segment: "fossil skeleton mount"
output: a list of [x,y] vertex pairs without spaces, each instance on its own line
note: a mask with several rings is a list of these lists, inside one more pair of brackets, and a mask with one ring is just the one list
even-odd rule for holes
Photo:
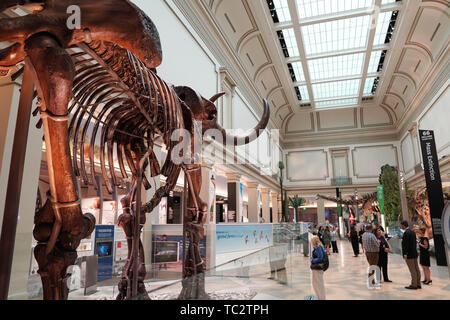
[[[174,188],[180,172],[184,172],[187,182],[187,208],[184,218],[185,237],[190,241],[184,259],[183,288],[179,299],[207,298],[204,286],[204,263],[199,255],[198,244],[203,235],[207,206],[200,198],[201,178],[201,165],[193,160],[199,154],[191,154],[191,160],[176,164],[170,159],[176,144],[182,141],[181,135],[175,140],[172,133],[181,128],[193,133],[197,123],[201,123],[203,132],[209,129],[218,129],[224,136],[224,144],[245,145],[256,139],[268,123],[270,114],[269,105],[264,100],[264,114],[255,128],[240,136],[231,136],[217,123],[217,110],[214,103],[222,94],[218,94],[208,100],[192,89],[183,86],[173,87],[156,75],[156,69],[162,62],[162,53],[159,36],[156,28],[148,16],[128,0],[62,0],[22,1],[2,0],[0,4],[0,12],[22,6],[32,13],[24,16],[0,19],[0,42],[9,42],[10,46],[0,51],[0,68],[5,75],[23,66],[22,95],[26,81],[35,86],[41,120],[39,125],[43,125],[50,185],[48,200],[35,216],[34,238],[39,242],[34,251],[43,285],[44,299],[68,299],[67,268],[74,263],[77,257],[76,249],[82,240],[94,231],[95,219],[92,215],[82,213],[75,181],[77,176],[85,184],[97,184],[95,176],[100,173],[109,191],[122,183],[114,169],[117,162],[122,177],[131,180],[131,189],[122,201],[123,211],[118,220],[128,239],[128,260],[123,269],[117,299],[149,298],[143,283],[145,275],[144,250],[139,236],[146,219],[146,213],[152,211],[164,196]],[[141,186],[147,189],[151,188],[146,171],[153,177],[161,175],[166,177],[166,183],[156,191],[150,202],[141,205]],[[77,4],[82,14],[81,27],[72,30],[67,27],[67,7]],[[160,138],[167,150],[166,161],[160,166],[154,151],[154,142]],[[94,147],[100,145],[100,165],[94,163]],[[196,135],[192,134],[190,144],[194,145]]]

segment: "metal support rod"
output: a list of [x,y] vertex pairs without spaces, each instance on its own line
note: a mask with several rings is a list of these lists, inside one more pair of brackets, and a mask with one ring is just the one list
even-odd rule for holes
[[13,146],[6,197],[0,243],[0,300],[6,300],[8,296],[16,233],[21,192],[28,135],[30,118],[31,113],[34,89],[33,76],[32,68],[28,60],[25,65],[17,118],[15,130]]
[[185,172],[184,175],[184,179],[183,200],[183,206],[182,210],[183,220],[183,261],[182,278],[184,279],[186,275],[185,271],[186,259],[186,225],[185,220],[186,222],[187,202],[187,192],[188,194],[187,187],[187,180]]
[[142,158],[139,162],[137,178],[136,183],[136,203],[134,231],[133,233],[132,246],[133,275],[132,282],[132,297],[136,297],[138,292],[138,272],[140,260],[139,261],[140,243],[140,220],[142,201],[141,197],[142,187],[143,168],[145,164],[145,161],[154,150],[150,147]]

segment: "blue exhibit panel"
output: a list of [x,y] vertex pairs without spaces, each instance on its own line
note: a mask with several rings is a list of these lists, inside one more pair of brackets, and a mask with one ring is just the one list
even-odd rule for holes
[[107,280],[112,278],[113,272],[113,255],[114,233],[114,225],[100,225],[96,226],[95,233],[95,241],[94,254],[98,256],[98,274],[97,281],[99,282]]
[[273,245],[273,226],[270,224],[265,224],[247,225],[238,224],[234,225],[218,225],[216,228],[216,254],[224,253],[262,249]]

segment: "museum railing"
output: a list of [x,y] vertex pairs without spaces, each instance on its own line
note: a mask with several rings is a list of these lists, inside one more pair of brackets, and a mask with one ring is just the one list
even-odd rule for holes
[[[307,245],[302,237],[297,234],[285,233],[281,230],[279,236],[274,236],[273,245],[232,260],[207,270],[200,278],[193,277],[184,281],[187,283],[204,282],[204,291],[208,296],[201,295],[191,298],[202,300],[207,298],[225,300],[274,299],[302,299],[311,294],[310,280],[309,259],[300,248]],[[161,300],[177,299],[183,287],[181,280],[177,281],[148,281],[146,284],[150,299]]]

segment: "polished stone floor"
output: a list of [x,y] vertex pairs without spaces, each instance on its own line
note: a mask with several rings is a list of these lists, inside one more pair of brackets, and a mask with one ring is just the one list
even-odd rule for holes
[[[450,299],[450,280],[448,267],[437,267],[432,258],[431,272],[433,282],[430,286],[423,285],[421,290],[408,290],[403,287],[410,285],[410,276],[406,265],[400,255],[389,254],[389,276],[393,283],[383,283],[379,289],[367,289],[367,262],[365,256],[354,257],[349,241],[340,241],[338,245],[340,254],[330,254],[330,267],[325,273],[326,299],[331,300],[432,300]],[[212,299],[228,299],[283,300],[304,300],[314,294],[311,285],[309,265],[309,258],[298,255],[291,255],[286,262],[286,272],[275,275],[270,275],[268,263],[253,267],[245,271],[251,276],[245,277],[241,271],[231,272],[225,275],[207,275],[206,280],[206,291],[210,294]],[[152,299],[159,300],[174,299],[180,291],[182,284],[178,281],[160,281],[158,282],[147,282],[146,286]],[[80,290],[70,293],[70,299],[113,299],[117,293],[117,286],[103,286],[98,288],[98,292],[84,298]]]

